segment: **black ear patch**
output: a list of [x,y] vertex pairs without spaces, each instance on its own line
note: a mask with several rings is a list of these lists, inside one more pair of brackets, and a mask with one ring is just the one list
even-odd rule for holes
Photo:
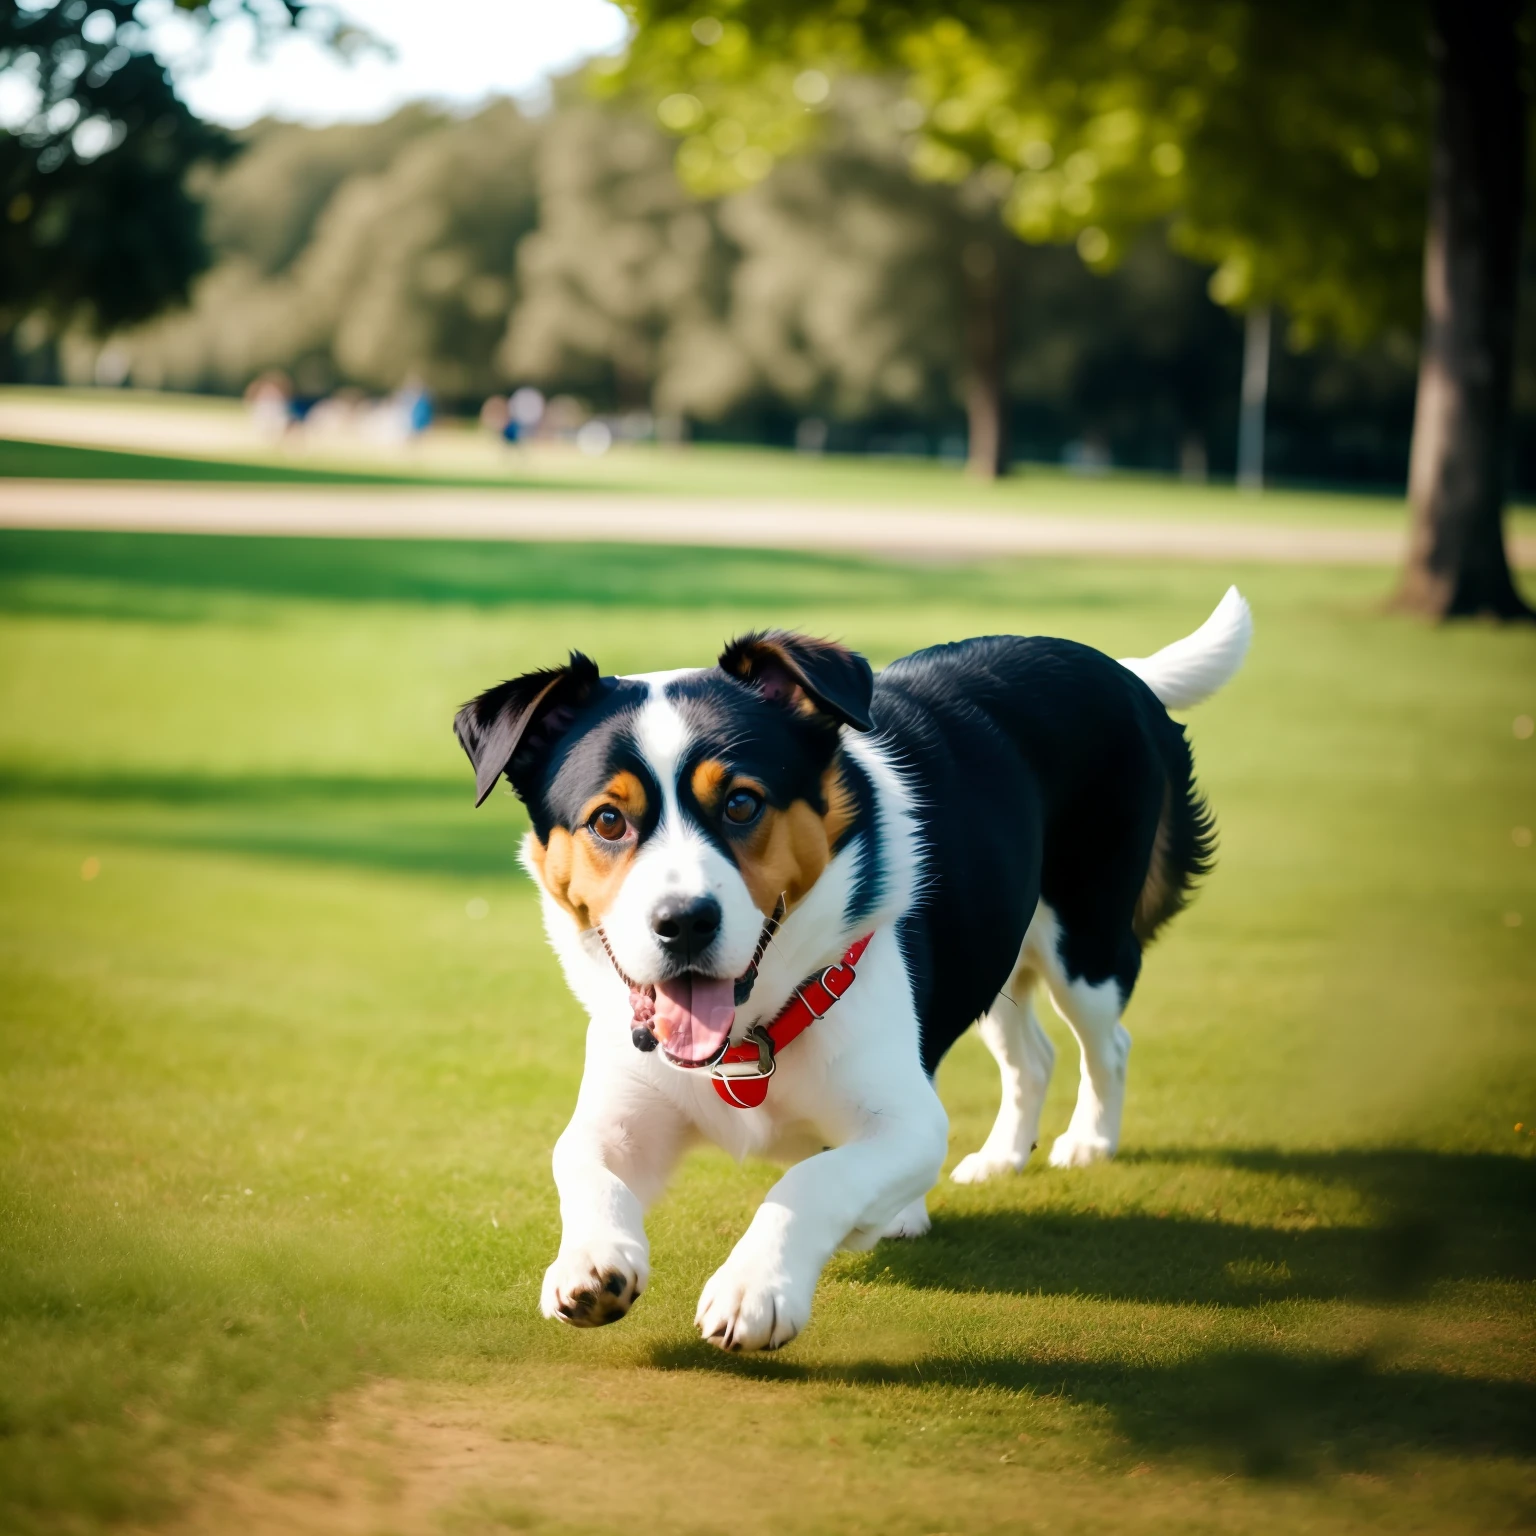
[[476,807],[483,803],[500,776],[514,766],[514,760],[527,757],[550,745],[567,726],[601,680],[597,665],[582,653],[573,651],[566,666],[535,671],[494,686],[461,708],[454,719],[455,734],[474,767],[476,776]]
[[718,660],[723,671],[750,685],[768,699],[794,705],[808,704],[813,710],[860,731],[870,731],[873,673],[865,658],[833,642],[780,631],[754,632],[730,642]]

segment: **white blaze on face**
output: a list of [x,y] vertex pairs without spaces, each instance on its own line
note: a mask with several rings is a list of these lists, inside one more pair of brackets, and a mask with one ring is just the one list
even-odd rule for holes
[[692,739],[685,718],[664,695],[665,683],[677,673],[648,677],[651,693],[637,720],[635,740],[662,796],[658,825],[638,851],[618,896],[604,915],[603,930],[623,970],[638,983],[656,982],[669,968],[669,961],[652,927],[653,916],[663,899],[713,896],[722,910],[719,936],[708,954],[710,970],[717,976],[734,978],[746,972],[765,924],[734,862],[710,843],[699,828],[685,818],[680,808],[678,787]]

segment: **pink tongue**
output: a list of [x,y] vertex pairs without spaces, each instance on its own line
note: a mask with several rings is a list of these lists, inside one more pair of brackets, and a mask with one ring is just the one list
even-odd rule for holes
[[720,979],[690,975],[657,983],[654,1029],[671,1058],[685,1065],[696,1066],[711,1061],[728,1038],[734,1019],[734,981],[730,978]]

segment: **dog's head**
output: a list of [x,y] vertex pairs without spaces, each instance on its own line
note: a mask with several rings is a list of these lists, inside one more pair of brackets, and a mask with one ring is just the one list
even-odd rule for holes
[[602,677],[593,661],[575,652],[565,666],[515,678],[483,693],[458,713],[455,730],[476,771],[478,805],[504,773],[533,821],[526,858],[546,891],[581,929],[598,930],[620,974],[637,988],[655,987],[655,1030],[668,1054],[681,1065],[697,1065],[715,1058],[732,1029],[735,983],[747,971],[780,898],[792,910],[813,887],[850,830],[854,808],[838,769],[841,731],[871,729],[872,673],[864,658],[832,643],[781,632],[746,635],[727,646],[715,668],[641,677]]

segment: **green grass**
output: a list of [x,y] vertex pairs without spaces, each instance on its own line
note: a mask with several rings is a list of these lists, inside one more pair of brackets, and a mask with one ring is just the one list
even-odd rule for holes
[[[622,446],[596,461],[557,445],[515,454],[452,427],[414,453],[327,449],[248,450],[224,455],[158,452],[0,438],[0,482],[13,478],[225,486],[562,492],[690,498],[761,498],[975,512],[1170,520],[1180,522],[1254,522],[1291,527],[1397,528],[1408,516],[1401,497],[1381,493],[1271,487],[1259,498],[1219,482],[1195,486],[1166,476],[1126,471],[1086,477],[1041,464],[1017,464],[1008,477],[993,485],[976,484],[956,465],[929,459],[813,458],[778,449],[696,444],[683,450],[643,445]],[[1516,506],[1506,516],[1510,533],[1536,535],[1536,510]]]
[[702,444],[680,449],[640,445],[622,446],[597,460],[555,444],[517,453],[451,425],[410,449],[371,452],[343,443],[231,450],[225,453],[169,452],[0,438],[0,477],[279,486],[441,488],[473,490],[554,490],[696,497],[784,497],[915,506],[936,504],[968,511],[1070,513],[1197,520],[1216,518],[1365,525],[1403,519],[1401,498],[1377,493],[1271,490],[1261,501],[1224,484],[1190,485],[1169,477],[1128,472],[1086,477],[1039,464],[1022,464],[995,486],[975,483],[954,463],[919,458],[809,457],[778,449]]
[[[703,661],[736,629],[775,622],[841,635],[880,661],[929,641],[1002,628],[1063,634],[1140,655],[1198,623],[1226,575],[1168,565],[1058,562],[916,569],[782,554],[10,533],[0,543],[0,1530],[28,1534],[142,1528],[282,1496],[290,1460],[344,1503],[345,1468],[315,1450],[330,1413],[352,1423],[379,1378],[481,1425],[519,1469],[511,1482],[481,1488],[471,1466],[430,1510],[403,1501],[378,1530],[653,1529],[816,1531],[1512,1531],[1536,1521],[1536,1140],[1512,1127],[1536,1123],[1536,852],[1512,834],[1536,823],[1536,744],[1511,726],[1536,710],[1536,635],[1471,626],[1434,630],[1379,616],[1385,572],[1236,570],[1258,616],[1257,648],[1241,680],[1192,718],[1198,763],[1222,824],[1222,861],[1199,901],[1152,954],[1128,1021],[1136,1040],[1123,1156],[1110,1167],[936,1191],[931,1238],[833,1262],[809,1331],[779,1358],[723,1358],[693,1340],[692,1304],[774,1173],[698,1153],[653,1216],[654,1284],[619,1327],[581,1335],[537,1319],[537,1281],[557,1239],[547,1155],[576,1092],[582,1025],[539,934],[533,893],[511,863],[521,813],[500,794],[478,814],[448,724],[455,705],[487,682],[581,646],[616,671]],[[998,1092],[990,1061],[967,1039],[941,1072],[955,1158],[980,1143]],[[1067,1036],[1051,1021],[1061,1063],[1044,1130],[1064,1127],[1075,1082]],[[406,1468],[426,1420],[405,1416],[380,1455]]]
[[[330,468],[316,464],[172,454],[0,438],[0,478],[52,479],[341,486],[398,485],[433,485],[443,483],[442,477],[418,476]],[[517,481],[508,477],[499,479],[469,479],[465,484],[504,487]]]
[[[463,422],[445,422],[419,441],[393,448],[337,437],[260,443],[238,401],[138,391],[41,389],[0,386],[0,477],[228,484],[579,491],[647,494],[672,497],[761,497],[981,511],[1211,520],[1233,519],[1292,525],[1397,526],[1406,518],[1403,497],[1390,493],[1277,487],[1257,498],[1226,483],[1190,484],[1168,476],[1121,471],[1088,477],[1048,465],[1024,464],[996,485],[977,484],[956,463],[934,459],[800,454],[785,450],[702,444],[688,446],[622,445],[600,458],[584,457],[567,446],[539,445],[528,451],[510,449]],[[1511,530],[1536,533],[1536,511],[1519,507],[1510,513]],[[46,411],[46,432],[24,412]],[[148,425],[126,432],[125,420]]]

